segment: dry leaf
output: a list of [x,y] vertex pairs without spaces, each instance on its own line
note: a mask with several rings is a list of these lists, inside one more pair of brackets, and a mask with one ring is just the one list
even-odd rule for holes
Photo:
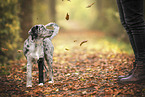
[[[66,0],[69,1],[71,0]],[[65,0],[61,0],[63,1]]]
[[65,18],[67,20],[69,20],[69,15],[68,12]]
[[4,51],[8,51],[9,50],[5,48],[1,48],[3,52]]
[[86,7],[86,8],[90,8],[91,6],[95,4],[95,2],[91,4]]
[[70,49],[66,48],[64,49],[68,51]]
[[85,43],[89,41],[87,40],[85,40],[81,42],[80,45],[80,46]]
[[74,40],[74,42],[77,42],[77,40]]
[[17,50],[18,54],[19,53],[23,52],[23,50]]

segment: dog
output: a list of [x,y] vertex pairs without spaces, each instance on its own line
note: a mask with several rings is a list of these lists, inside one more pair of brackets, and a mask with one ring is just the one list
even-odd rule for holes
[[[54,47],[51,41],[53,37],[57,34],[59,30],[59,26],[55,23],[50,23],[46,25],[43,25],[41,24],[33,26],[28,32],[29,36],[28,37],[24,42],[24,44],[23,51],[25,56],[27,60],[27,74],[26,87],[32,87],[32,66],[33,60],[37,60],[39,71],[39,84],[37,85],[42,85],[42,87],[44,83],[43,78],[43,69],[45,66],[46,71],[50,71],[49,72],[49,83],[53,83],[54,82],[53,77],[53,67],[52,69],[53,55]],[[44,65],[44,61],[45,59],[48,65],[49,69],[49,70],[47,70],[46,66]],[[47,27],[53,27],[53,30],[48,29],[45,27],[49,26]]]

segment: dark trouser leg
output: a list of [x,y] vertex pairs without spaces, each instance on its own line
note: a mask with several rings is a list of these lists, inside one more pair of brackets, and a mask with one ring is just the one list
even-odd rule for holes
[[44,59],[42,58],[41,57],[38,61],[39,74],[39,83],[44,83],[43,78],[43,71],[44,63]]
[[121,3],[124,14],[124,16],[126,23],[128,26],[130,30],[133,37],[134,43],[136,50],[136,61],[137,63],[135,69],[131,75],[125,78],[121,78],[120,81],[122,83],[126,83],[137,82],[145,78],[145,61],[144,63],[145,57],[145,25],[143,17],[143,0],[120,0],[120,4]]
[[137,53],[135,45],[132,34],[131,30],[128,26],[125,20],[125,15],[121,1],[122,0],[117,0],[117,3],[120,17],[121,22],[125,29],[128,35],[132,48],[134,52],[136,58],[136,51]]
[[143,17],[143,0],[120,0],[124,14],[124,18],[126,23],[128,27],[131,32],[134,42],[134,44],[136,51],[135,49],[136,55],[135,53],[136,57],[136,60],[140,61],[144,60],[145,56],[145,36],[144,38],[145,34],[145,25]]
[[[120,17],[121,22],[127,32],[131,45],[134,52],[135,58],[137,53],[134,41],[133,36],[130,29],[129,28],[125,20],[125,15],[123,14],[125,14],[123,10],[122,4],[120,0],[117,0],[117,3]],[[123,76],[119,76],[118,79],[129,76],[130,75],[131,75],[136,66],[136,62],[133,62],[133,68],[129,73],[128,75]]]

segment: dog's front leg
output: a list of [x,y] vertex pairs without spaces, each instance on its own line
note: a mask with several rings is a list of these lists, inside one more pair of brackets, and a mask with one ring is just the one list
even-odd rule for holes
[[31,58],[27,58],[27,78],[26,87],[32,87],[32,59]]
[[53,77],[53,70],[52,66],[53,60],[53,54],[54,48],[52,43],[50,39],[49,38],[45,38],[43,42],[45,43],[43,43],[44,45],[45,59],[47,62],[49,69],[49,83],[53,83],[54,82]]
[[[53,70],[52,66],[53,60],[53,54],[52,56],[53,52],[52,50],[54,49],[52,47],[51,50],[49,53],[47,51],[47,54],[45,54],[45,58],[47,62],[49,69],[49,83],[53,83],[54,82],[53,77]],[[50,47],[49,50],[48,51],[50,50]]]
[[51,55],[47,55],[47,59],[46,59],[49,69],[49,83],[54,83],[53,76],[53,68],[52,67],[53,59]]

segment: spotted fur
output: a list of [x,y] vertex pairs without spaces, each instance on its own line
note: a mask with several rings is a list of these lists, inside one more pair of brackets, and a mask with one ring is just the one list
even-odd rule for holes
[[[34,59],[37,60],[38,65],[39,69],[39,81],[40,85],[43,85],[44,81],[43,80],[43,69],[44,65],[46,67],[44,64],[44,59],[45,59],[48,65],[49,69],[48,72],[49,70],[49,82],[52,83],[53,83],[53,70],[52,66],[53,60],[53,55],[54,47],[51,41],[54,36],[58,33],[59,29],[58,25],[54,23],[50,23],[44,26],[45,25],[36,25],[30,29],[28,33],[29,35],[27,39],[25,40],[23,50],[25,56],[27,60],[27,78],[26,87],[32,87],[32,64]],[[46,28],[47,26],[51,26],[55,29],[53,30],[51,30]]]

